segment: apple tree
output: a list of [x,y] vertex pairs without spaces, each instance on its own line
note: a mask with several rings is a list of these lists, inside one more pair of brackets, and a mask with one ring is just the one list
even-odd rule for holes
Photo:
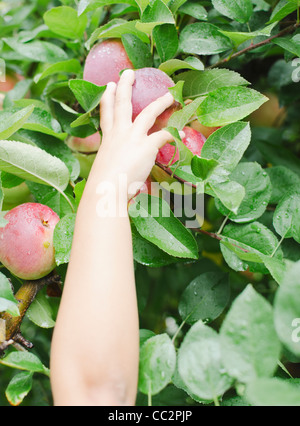
[[[92,165],[100,145],[99,104],[107,83],[127,68],[137,69],[133,97],[135,116],[150,102],[170,90],[175,99],[174,105],[159,118],[153,131],[167,127],[176,140],[161,151],[145,186],[129,205],[140,322],[140,357],[137,405],[195,406],[208,405],[300,405],[300,121],[300,4],[297,0],[0,0],[0,206],[0,405],[52,406],[49,364],[50,344],[70,255],[76,212]],[[202,200],[202,208],[192,216],[193,226],[188,226],[186,217],[174,209],[182,188],[187,188],[192,201]],[[31,238],[32,227],[25,223],[29,210],[32,218],[41,210],[47,213],[39,239]],[[178,184],[179,192],[169,191],[169,203],[163,198],[171,184]],[[149,183],[158,182],[163,190],[149,192]],[[186,129],[186,137],[182,140],[177,132]],[[158,214],[152,214],[149,204],[157,208]]]

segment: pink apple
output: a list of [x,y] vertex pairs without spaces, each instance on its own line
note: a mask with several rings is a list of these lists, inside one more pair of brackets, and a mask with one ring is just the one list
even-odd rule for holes
[[156,120],[155,123],[148,133],[150,134],[158,131],[168,126],[168,122],[171,117],[175,112],[180,110],[181,106],[178,102],[174,102],[174,104],[163,112]]
[[[189,127],[184,127],[183,129],[185,136],[183,140],[184,145],[195,155],[201,156],[201,151],[206,139],[201,133]],[[175,146],[169,144],[165,144],[159,151],[156,160],[159,163],[163,165],[169,165],[169,163],[173,164],[179,160],[179,153]]]
[[70,138],[67,143],[70,148],[74,151],[83,153],[87,153],[96,152],[99,150],[101,142],[101,137],[99,132],[96,133],[85,138],[73,137]]
[[165,73],[159,69],[153,68],[147,67],[149,68],[142,68],[135,71],[135,81],[133,85],[132,96],[133,115],[132,117],[134,121],[140,112],[151,103],[160,97],[166,94],[169,88],[175,85],[172,79]]
[[5,267],[13,274],[22,279],[31,280],[35,280],[43,277],[50,273],[55,267],[55,263],[53,241],[53,235],[54,229],[59,220],[58,216],[50,207],[36,203],[25,203],[14,208],[5,215],[5,218],[8,222],[4,228],[0,228],[0,260]]
[[133,65],[128,56],[122,42],[118,39],[108,39],[94,46],[89,53],[86,59],[83,76],[84,80],[91,82],[99,86],[103,86],[110,82],[118,82],[120,77],[119,73],[123,70],[128,68],[133,69]]

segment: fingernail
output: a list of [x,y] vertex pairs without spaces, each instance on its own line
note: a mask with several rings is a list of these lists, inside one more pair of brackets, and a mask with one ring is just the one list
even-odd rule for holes
[[116,87],[116,83],[114,82],[110,82],[108,83],[107,84],[107,89],[111,89]]
[[174,96],[169,92],[167,92],[165,96],[168,98],[172,99],[173,100],[174,100]]
[[127,77],[132,76],[134,75],[134,71],[131,69],[125,69],[122,74],[123,75],[125,75]]

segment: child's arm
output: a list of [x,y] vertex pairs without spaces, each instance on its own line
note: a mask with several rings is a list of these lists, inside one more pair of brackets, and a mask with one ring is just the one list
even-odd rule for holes
[[[78,210],[71,256],[52,344],[51,357],[51,381],[55,405],[135,405],[138,373],[139,339],[138,316],[133,261],[130,222],[127,214],[128,186],[137,181],[144,182],[151,171],[159,148],[173,139],[169,133],[163,130],[150,136],[146,136],[155,120],[174,100],[170,94],[164,96],[147,107],[132,124],[131,118],[132,114],[131,95],[135,72],[128,70],[123,73],[117,87],[113,82],[109,84],[100,104],[103,139],[102,144],[92,169]],[[105,202],[120,207],[124,214],[112,214],[108,217],[101,217],[101,207],[106,206]],[[111,182],[118,191],[112,189],[101,195],[101,189],[98,185],[106,181]],[[119,185],[119,176],[127,178],[127,185]]]

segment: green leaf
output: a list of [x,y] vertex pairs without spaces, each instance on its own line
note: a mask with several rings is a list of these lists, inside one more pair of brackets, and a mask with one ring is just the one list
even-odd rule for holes
[[20,314],[18,307],[18,303],[14,296],[10,283],[7,277],[2,273],[0,273],[0,312],[7,312],[13,316],[19,316]]
[[149,43],[148,35],[136,28],[136,24],[140,21],[135,20],[129,21],[122,19],[113,19],[106,24],[98,28],[94,31],[89,39],[86,44],[87,50],[93,45],[96,40],[103,38],[120,38],[124,34],[133,34],[139,37],[144,43]]
[[62,218],[59,222],[55,228],[53,236],[53,242],[55,250],[55,258],[57,265],[68,263],[70,259],[73,238],[76,216],[75,214],[69,214]]
[[[194,185],[197,185],[201,180],[195,176],[195,175],[192,171],[191,165],[183,165],[183,166],[175,164],[170,166],[170,169],[173,173],[173,175],[181,179],[186,182],[188,182]],[[161,183],[162,187],[164,184],[162,181]],[[176,182],[176,179],[174,179],[174,182]],[[187,185],[184,186],[187,187]]]
[[287,16],[295,11],[298,7],[297,0],[280,0],[277,5],[276,5],[270,18],[269,24],[270,23],[271,23],[280,21]]
[[183,108],[185,106],[182,94],[184,82],[183,81],[179,81],[174,85],[176,86],[171,87],[168,89],[169,91],[173,96],[176,102],[180,103]]
[[[97,9],[103,6],[117,4],[121,3],[125,3],[125,1],[123,0],[80,0],[79,4],[78,5],[78,15],[80,16],[82,13]],[[126,4],[134,5],[135,6],[138,1],[132,0],[126,0]],[[145,1],[148,2],[148,0]]]
[[170,0],[168,4],[171,11],[174,13],[185,3],[188,1],[186,0]]
[[13,114],[7,119],[9,120],[2,121],[0,124],[0,139],[6,139],[8,138],[15,133],[18,129],[22,127],[32,113],[34,109],[34,106],[29,106],[25,108],[20,110]]
[[291,53],[292,53],[292,55],[300,57],[300,43],[299,34],[291,38],[283,37],[274,39],[273,42],[274,43],[279,46]]
[[81,200],[86,184],[86,179],[83,179],[79,182],[77,182],[74,188],[75,200],[77,206],[79,206],[79,204]]
[[154,0],[148,4],[144,10],[141,17],[141,21],[136,23],[136,28],[146,33],[151,33],[155,26],[167,23],[168,24],[175,24],[175,21],[173,15],[170,10],[165,3],[161,0]]
[[86,112],[90,112],[98,106],[102,96],[107,86],[98,86],[90,82],[83,80],[69,80],[69,86],[78,101],[82,107]]
[[173,58],[176,54],[179,46],[178,35],[175,25],[171,24],[163,24],[165,25],[156,26],[153,30],[153,36],[157,51],[162,62],[168,61]]
[[300,190],[298,185],[287,189],[285,194],[279,203],[274,213],[273,222],[274,227],[276,231],[281,237],[288,238],[294,238],[300,244],[300,214],[299,216],[300,208]]
[[40,373],[44,374],[49,377],[50,373],[49,369],[45,367],[37,356],[31,353],[27,352],[12,352],[0,360],[0,364],[13,368],[33,372]]
[[185,336],[184,340],[180,347],[178,354],[178,368],[179,374],[188,391],[195,395],[199,398],[205,400],[217,400],[218,397],[221,396],[230,388],[232,380],[228,375],[223,366],[219,335],[213,329],[206,326],[200,321],[194,324]]
[[59,62],[52,65],[47,66],[45,70],[41,73],[36,74],[34,78],[35,83],[37,83],[42,80],[46,78],[55,74],[63,73],[72,74],[77,74],[81,72],[81,66],[80,62],[76,59],[70,59],[70,60]]
[[252,0],[233,0],[229,1],[223,0],[212,0],[212,3],[216,10],[217,10],[222,14],[238,22],[243,23],[247,23],[250,19],[252,15],[253,11]]
[[15,101],[17,101],[21,99],[28,94],[28,92],[32,84],[32,79],[27,79],[17,82],[14,88],[6,94],[3,104],[4,109],[10,108],[10,107],[14,106]]
[[223,127],[214,132],[207,140],[204,145],[201,152],[201,158],[214,159],[227,170],[232,171],[236,168],[243,156],[251,141],[251,135],[250,124],[243,122],[237,122]]
[[144,343],[150,338],[155,336],[156,335],[153,331],[145,329],[140,329],[139,332],[140,348],[141,348]]
[[223,35],[216,26],[206,23],[194,23],[187,26],[181,31],[179,42],[179,47],[180,51],[186,53],[202,55],[212,55],[223,52],[232,48],[232,43],[229,38]]
[[278,407],[289,406],[287,407],[296,406],[300,406],[299,391],[299,386],[297,386],[288,380],[285,380],[277,378],[258,378],[247,385],[245,397],[253,406],[271,406]]
[[192,160],[191,167],[193,172],[195,176],[199,177],[200,179],[204,181],[208,179],[211,174],[216,168],[219,164],[216,160],[212,159],[208,159],[197,157],[199,156],[194,156]]
[[140,264],[150,267],[154,267],[157,268],[178,262],[178,258],[169,255],[165,252],[160,249],[155,245],[145,239],[137,232],[136,228],[132,224],[132,236],[133,252],[134,260]]
[[138,37],[134,34],[123,34],[121,38],[125,49],[127,54],[135,69],[147,67],[153,67],[153,61],[149,45],[145,43]]
[[228,210],[236,214],[245,196],[245,191],[244,187],[237,182],[233,180],[227,175],[227,171],[220,166],[218,166],[213,170],[212,174],[208,178],[209,190],[206,186],[205,192],[212,196],[221,200],[221,201]]
[[263,262],[266,268],[267,268],[274,279],[279,285],[281,285],[287,268],[286,262],[285,260],[278,257],[277,258],[259,254],[259,256]]
[[183,13],[191,16],[197,19],[198,20],[202,20],[206,21],[207,19],[207,12],[203,6],[198,3],[198,0],[188,0],[190,1],[184,3],[179,9],[179,13]]
[[32,378],[34,373],[25,371],[14,376],[7,386],[5,393],[7,399],[12,406],[16,406],[20,405],[31,390],[33,382]]
[[209,93],[206,99],[202,102],[197,111],[198,120],[204,125],[209,127],[222,126],[241,120],[249,115],[263,104],[269,99],[253,89],[238,86],[236,87],[223,87]]
[[70,178],[73,182],[78,178],[80,171],[80,166],[79,161],[74,157],[73,153],[66,143],[52,136],[43,134],[36,132],[25,130],[21,130],[14,135],[14,139],[18,141],[23,142],[34,145],[40,148],[55,157],[57,157],[64,162],[68,169],[70,174]]
[[248,285],[246,289],[234,301],[221,327],[222,358],[226,368],[230,375],[243,383],[247,383],[255,378],[272,376],[277,368],[277,364],[281,351],[281,347],[274,328],[272,307],[262,296],[255,291],[251,285]]
[[52,156],[41,149],[24,143],[13,141],[0,141],[0,170],[8,172],[26,180],[51,186],[61,192],[65,190],[69,181],[69,171],[63,162],[57,158]]
[[174,128],[170,126],[169,122],[167,127],[165,128],[174,138],[175,143],[178,150],[180,159],[179,160],[176,164],[182,166],[186,165],[190,165],[193,157],[193,153],[189,150],[183,142],[179,135],[177,127]]
[[167,202],[157,197],[140,194],[136,198],[134,203],[129,206],[129,214],[139,233],[147,240],[154,244],[167,253],[175,257],[197,259],[198,257],[198,248],[194,237],[174,215]]
[[219,317],[229,302],[230,292],[228,277],[222,273],[218,272],[207,272],[198,276],[190,283],[181,296],[178,307],[181,318],[187,323],[192,325],[199,320],[206,321],[204,322],[212,321]]
[[[61,139],[65,139],[66,134],[61,133],[61,127],[58,121],[52,117],[46,106],[41,102],[35,102],[31,100],[22,100],[15,103],[22,107],[26,107],[28,112],[32,109],[31,114],[27,118],[26,122],[20,122],[22,128],[42,133],[56,137]],[[10,121],[12,116],[13,115],[21,111],[21,108],[14,107],[4,111],[0,111],[0,116],[1,120],[6,121]],[[17,130],[21,126],[16,126]]]
[[220,32],[226,36],[231,39],[235,46],[236,47],[237,47],[249,40],[253,40],[257,37],[268,37],[270,36],[273,29],[277,24],[277,22],[275,22],[259,30],[251,32],[228,31],[220,30]]
[[63,193],[59,192],[55,189],[49,186],[44,185],[27,181],[26,183],[29,188],[31,193],[34,197],[36,201],[49,207],[62,219],[66,215],[72,213],[76,210],[76,205],[73,196],[73,191],[71,186],[68,186]]
[[288,350],[298,358],[300,355],[300,263],[299,261],[288,269],[284,276],[282,284],[276,294],[274,304],[274,320],[277,333],[281,341]]
[[58,7],[53,7],[44,14],[44,19],[45,23],[49,28],[52,32],[62,37],[73,39],[80,39],[83,35],[87,25],[88,21],[87,16],[83,14],[79,16],[74,8],[66,6],[62,6]]
[[31,42],[25,43],[18,42],[17,38],[5,38],[4,41],[15,51],[23,57],[30,60],[34,62],[56,63],[67,60],[68,56],[63,49],[52,43],[44,41],[36,40]]
[[39,327],[49,329],[55,327],[55,322],[53,318],[53,312],[50,304],[45,294],[40,292],[30,306],[26,314],[27,317],[35,324]]
[[291,170],[284,166],[274,166],[265,170],[268,174],[271,181],[272,187],[272,193],[270,201],[271,204],[278,204],[282,198],[286,193],[292,186],[296,187],[300,187],[300,177],[295,173]]
[[158,68],[162,71],[169,75],[171,75],[175,72],[182,69],[200,70],[204,70],[204,65],[198,58],[194,57],[189,57],[184,60],[185,61],[178,59],[171,59],[167,61],[162,63]]
[[300,159],[294,155],[294,153],[290,150],[281,145],[278,145],[275,143],[270,142],[270,140],[267,141],[263,140],[256,140],[255,145],[258,149],[266,161],[274,166],[284,166],[288,168],[299,175],[300,175]]
[[174,346],[167,334],[161,334],[150,338],[143,344],[140,350],[139,375],[138,387],[141,392],[145,394],[149,394],[153,395],[157,394],[169,384],[175,370],[176,362],[176,354]]
[[173,113],[168,122],[168,126],[172,127],[176,127],[178,130],[182,130],[184,126],[188,123],[190,119],[198,108],[204,98],[203,97],[195,99],[193,102],[189,103],[191,104],[186,105],[181,109],[180,110]]
[[272,188],[269,177],[262,167],[258,163],[250,162],[251,163],[242,162],[235,168],[230,177],[233,180],[239,182],[245,189],[245,196],[237,212],[235,213],[228,211],[217,198],[216,203],[217,209],[225,216],[234,222],[239,223],[246,223],[257,219],[263,215],[268,205],[271,195]]
[[282,251],[278,245],[278,238],[265,226],[258,222],[254,222],[242,225],[230,224],[225,227],[222,235],[221,250],[225,260],[231,268],[237,271],[244,271],[248,269],[252,272],[268,273],[268,270],[262,265],[259,263],[263,263],[262,255],[273,256],[277,259],[282,259]]
[[239,86],[248,85],[249,83],[242,77],[236,72],[226,69],[211,69],[213,70],[197,71],[189,71],[182,73],[178,74],[174,79],[176,81],[182,80],[185,82],[183,94],[185,98],[192,98],[207,94],[210,92],[222,87]]

